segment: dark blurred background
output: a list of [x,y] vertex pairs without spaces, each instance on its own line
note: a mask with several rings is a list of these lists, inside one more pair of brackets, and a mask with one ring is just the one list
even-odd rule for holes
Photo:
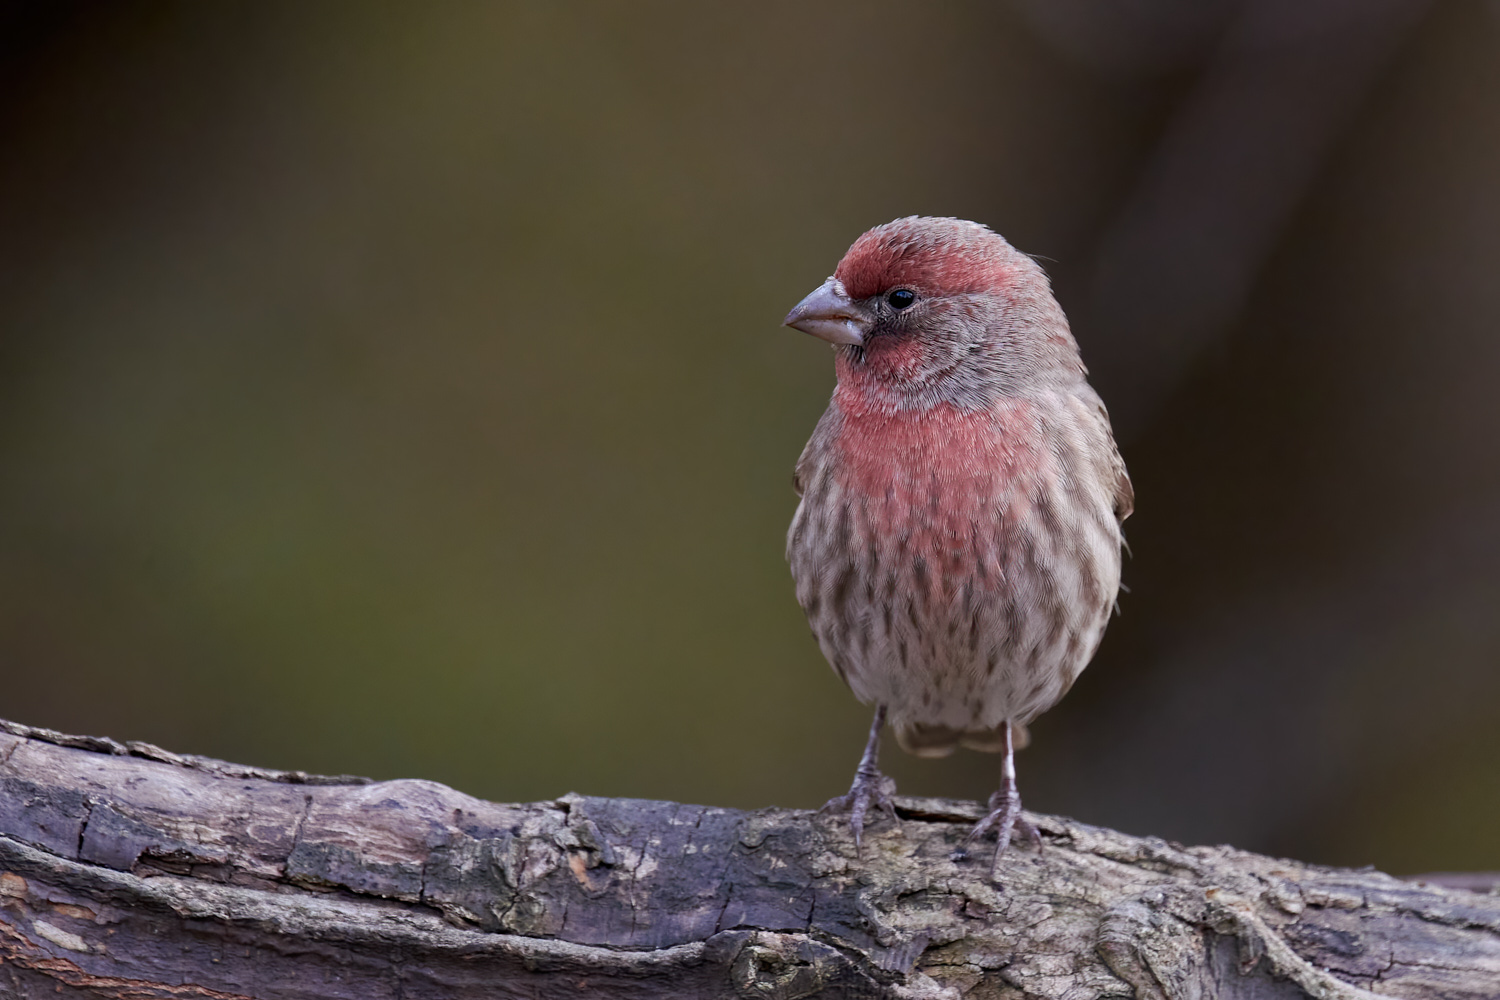
[[[1500,4],[1455,0],[1024,0],[1007,4],[89,3],[49,0],[0,9],[0,717],[272,766],[438,779],[483,797],[518,801],[576,791],[739,805],[813,805],[847,787],[869,717],[822,661],[797,607],[782,554],[793,464],[832,387],[827,346],[778,325],[866,227],[912,212],[976,218],[1045,260],[1117,427],[1138,495],[1121,615],[1070,698],[1040,720],[1019,768],[1027,805],[1129,830],[1397,871],[1500,867]],[[994,756],[918,762],[891,749],[886,760],[906,793],[984,797],[998,777]]]

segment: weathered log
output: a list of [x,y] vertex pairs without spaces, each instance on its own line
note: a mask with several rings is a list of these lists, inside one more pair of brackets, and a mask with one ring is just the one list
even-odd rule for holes
[[899,799],[899,824],[874,824],[858,858],[843,824],[793,810],[739,811],[662,802],[575,797],[522,805],[486,803],[426,780],[372,781],[263,770],[0,722],[0,996],[150,998],[748,997],[1201,998],[1492,998],[1500,996],[1500,895],[1401,881],[1377,872],[1323,868],[1217,847],[1189,848],[1033,814],[1045,847],[1012,849],[992,884],[986,859],[954,860],[977,803]]

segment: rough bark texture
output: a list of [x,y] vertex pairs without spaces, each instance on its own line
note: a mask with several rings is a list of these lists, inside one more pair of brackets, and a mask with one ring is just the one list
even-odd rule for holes
[[904,798],[899,825],[873,825],[858,859],[842,824],[791,810],[738,811],[661,802],[578,797],[521,805],[486,803],[425,780],[380,782],[261,770],[0,722],[0,997],[241,998],[677,997],[1139,998],[1491,998],[1500,996],[1500,896],[1261,857],[1225,847],[1188,848],[1035,814],[1046,846],[1013,848],[992,885],[984,858],[952,861],[978,804]]

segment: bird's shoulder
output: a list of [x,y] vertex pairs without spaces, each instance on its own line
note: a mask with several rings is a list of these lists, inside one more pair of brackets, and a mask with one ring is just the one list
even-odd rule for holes
[[1114,512],[1118,521],[1122,523],[1133,513],[1135,499],[1133,485],[1117,447],[1113,452],[1114,479],[1115,485],[1115,501]]
[[803,497],[808,484],[813,481],[817,469],[826,458],[831,444],[836,438],[843,418],[836,401],[831,401],[820,418],[794,466],[792,481],[793,488],[799,498]]
[[1135,500],[1133,485],[1113,434],[1107,408],[1096,392],[1085,381],[1078,395],[1079,405],[1093,437],[1098,443],[1095,451],[1098,456],[1096,468],[1107,488],[1112,489],[1113,511],[1118,522],[1122,523],[1133,513]]

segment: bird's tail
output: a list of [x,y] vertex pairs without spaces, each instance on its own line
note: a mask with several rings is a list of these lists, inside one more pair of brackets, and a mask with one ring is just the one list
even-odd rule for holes
[[[907,752],[919,757],[935,758],[949,756],[959,745],[982,752],[1003,752],[1005,746],[1002,726],[979,730],[958,730],[943,726],[916,725],[897,726],[895,733],[898,744]],[[1028,745],[1030,740],[1028,728],[1022,724],[1012,722],[1013,746],[1017,751]]]

